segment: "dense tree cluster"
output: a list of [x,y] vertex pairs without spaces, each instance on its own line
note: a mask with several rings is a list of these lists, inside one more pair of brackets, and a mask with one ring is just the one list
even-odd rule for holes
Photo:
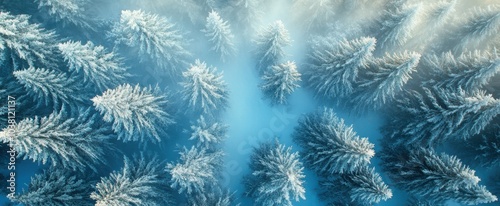
[[[444,205],[449,202],[470,205],[496,202],[500,189],[497,179],[500,154],[499,116],[500,112],[500,58],[497,50],[500,46],[500,4],[489,0],[466,1],[389,0],[385,1],[351,0],[304,0],[282,1],[246,0],[122,0],[36,0],[24,1],[0,0],[0,101],[8,104],[0,104],[0,148],[12,147],[17,158],[34,162],[44,171],[34,173],[29,183],[9,199],[15,204],[32,205],[177,205],[210,205],[223,206],[236,205],[241,193],[257,205],[290,205],[303,203],[314,191],[306,191],[306,167],[316,173],[319,184],[318,193],[322,201],[332,205],[375,205],[393,198],[395,188],[407,193],[409,205]],[[252,110],[259,107],[259,100],[231,101],[249,95],[237,85],[236,76],[251,68],[258,70],[248,77],[261,94],[272,103],[267,105],[278,119],[283,120],[273,109],[282,108],[287,112],[305,112],[297,121],[280,127],[272,116],[269,127],[255,132],[271,136],[287,134],[282,142],[295,141],[298,151],[279,142],[257,142],[250,156],[249,173],[244,178],[245,191],[234,192],[228,187],[224,151],[233,146],[242,154],[242,145],[225,145],[225,139],[238,138],[240,126],[227,121],[227,112],[233,105],[236,116],[242,108]],[[365,115],[372,112],[382,119],[381,138],[375,133],[362,138],[354,129],[361,125],[350,125],[351,119],[341,114]],[[311,105],[321,109],[310,112],[310,107],[296,108],[310,92],[315,95]],[[239,116],[250,129],[255,121],[267,121]],[[376,149],[382,171],[371,165]],[[480,184],[480,175],[492,175],[491,183]],[[116,164],[117,154],[125,154],[123,166]],[[132,158],[128,151],[143,151]],[[0,170],[0,177],[6,177],[5,170]]]

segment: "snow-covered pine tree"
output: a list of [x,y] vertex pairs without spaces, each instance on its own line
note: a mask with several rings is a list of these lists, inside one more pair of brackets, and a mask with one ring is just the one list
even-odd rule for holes
[[272,23],[266,27],[261,29],[258,33],[256,38],[254,41],[255,45],[255,49],[254,54],[257,60],[257,67],[260,73],[264,72],[267,67],[277,64],[285,55],[283,48],[287,46],[291,45],[291,41],[289,32],[285,27],[281,20],[279,20]]
[[209,149],[215,149],[217,145],[223,141],[226,137],[226,133],[228,129],[228,125],[222,123],[214,121],[206,120],[204,116],[200,116],[196,124],[191,126],[191,135],[189,139],[197,141],[197,146],[202,147]]
[[46,67],[50,67],[55,66],[56,58],[56,44],[54,32],[45,30],[37,24],[30,24],[29,21],[30,16],[26,15],[12,15],[8,12],[0,12],[0,51],[5,52],[5,54],[12,62],[14,70],[15,69],[38,66],[41,64]]
[[[369,169],[368,165],[357,169],[351,173],[345,173],[341,174],[337,177],[330,176],[320,183],[323,191],[321,195],[329,199],[333,199],[334,203],[344,202],[347,203],[353,203],[361,205],[372,205],[391,198],[393,194],[391,189],[385,184],[379,174],[375,172],[374,168]],[[350,198],[349,200],[344,196],[332,195],[340,192],[338,191],[344,191]]]
[[391,48],[403,46],[413,35],[412,35],[415,28],[418,24],[421,19],[423,4],[412,4],[408,5],[406,4],[401,7],[394,10],[389,9],[384,11],[384,13],[379,21],[373,27],[378,43],[378,52],[387,51]]
[[126,77],[130,76],[127,72],[125,67],[122,62],[122,59],[118,57],[114,52],[107,52],[103,46],[98,45],[96,46],[90,41],[85,44],[81,44],[81,42],[68,41],[68,42],[59,44],[58,47],[64,59],[68,64],[70,71],[82,74],[84,82],[92,82],[101,92],[107,89],[116,87],[124,81]]
[[26,95],[30,96],[39,107],[42,106],[53,105],[55,109],[64,104],[72,106],[77,105],[85,101],[86,95],[84,92],[78,92],[80,89],[80,85],[75,77],[69,77],[64,73],[55,70],[51,70],[43,68],[37,68],[31,67],[27,69],[14,71],[13,75],[17,80],[18,83],[24,87],[26,91]]
[[220,174],[220,170],[222,167],[222,157],[224,154],[220,151],[212,152],[208,152],[203,148],[197,148],[193,146],[190,150],[184,147],[180,154],[180,160],[176,163],[168,163],[165,170],[171,175],[170,186],[173,188],[178,190],[179,194],[184,192],[189,196],[201,195],[205,197],[207,191],[207,187],[213,187],[218,185],[218,177]]
[[226,58],[231,56],[235,54],[236,49],[234,43],[234,36],[232,33],[227,21],[223,20],[216,11],[211,11],[206,19],[205,29],[201,31],[203,31],[211,44],[212,45],[211,50],[216,52],[219,54],[222,61],[225,62]]
[[[105,163],[104,153],[111,151],[112,147],[108,141],[110,139],[109,130],[105,125],[99,124],[96,128],[96,115],[91,115],[90,110],[80,111],[77,118],[69,117],[66,113],[66,108],[62,107],[61,111],[53,113],[45,117],[26,118],[18,122],[15,135],[12,144],[18,154],[18,158],[28,159],[45,164],[48,162],[53,166],[63,167],[74,170],[83,170],[87,168],[97,171],[97,165]],[[0,133],[0,141],[7,144],[11,140],[8,135],[8,127]]]
[[378,59],[370,63],[368,68],[360,76],[359,85],[356,89],[356,96],[352,99],[352,103],[362,110],[367,109],[377,109],[383,107],[383,106],[392,102],[397,94],[403,90],[403,87],[411,77],[411,74],[415,71],[420,59],[420,54],[412,52],[405,52],[392,55],[386,55],[383,59]]
[[495,201],[498,199],[482,186],[478,185],[480,179],[475,175],[475,171],[464,165],[457,157],[448,155],[444,153],[438,154],[431,149],[417,148],[418,147],[408,149],[400,147],[393,147],[391,148],[386,148],[382,154],[383,166],[389,177],[392,179],[396,186],[408,192],[418,198],[424,198],[429,201],[439,203],[443,203],[448,200],[454,200],[465,204],[474,202],[479,203],[486,203]]
[[449,42],[449,46],[453,47],[453,50],[457,53],[463,52],[470,47],[476,48],[480,44],[487,41],[494,40],[499,40],[498,35],[497,35],[500,30],[500,6],[496,5],[496,6],[491,5],[485,8],[474,8],[473,10],[464,21],[457,31],[454,31],[452,35],[451,42]]
[[95,206],[119,206],[128,205],[132,206],[151,205],[175,205],[172,201],[171,190],[168,185],[168,177],[163,169],[164,162],[159,160],[156,156],[151,157],[146,155],[140,154],[142,155],[136,155],[131,159],[124,157],[124,165],[121,170],[112,172],[108,177],[102,177],[100,182],[95,186],[96,190],[89,195],[96,202]]
[[[500,72],[500,60],[498,52],[495,50],[491,52],[485,51],[477,51],[465,53],[456,58],[451,52],[444,53],[440,56],[436,55],[428,55],[423,62],[424,68],[428,70],[425,75],[423,85],[446,89],[456,90],[460,88],[466,91],[471,92],[482,88],[489,83],[494,76]],[[431,79],[426,81],[425,79]]]
[[143,142],[150,141],[154,143],[159,142],[165,137],[167,127],[175,122],[167,112],[168,104],[167,96],[163,94],[159,87],[148,87],[132,86],[128,84],[124,84],[112,89],[108,89],[101,95],[91,99],[95,107],[103,116],[104,121],[113,123],[112,128],[117,134],[119,139],[123,139],[124,142],[131,141],[139,141]]
[[356,84],[359,70],[365,68],[372,57],[372,53],[375,48],[376,40],[373,38],[363,37],[352,41],[343,40],[337,43],[327,39],[321,41],[321,44],[316,44],[312,46],[308,61],[305,65],[304,77],[309,86],[314,89],[317,94],[327,98],[344,97],[352,93]]
[[110,36],[116,38],[115,43],[117,45],[123,44],[131,48],[135,49],[138,54],[141,61],[152,61],[155,65],[156,72],[160,75],[166,74],[172,76],[177,76],[177,68],[183,68],[187,64],[186,59],[190,54],[185,47],[185,41],[179,31],[174,29],[175,25],[165,18],[154,14],[147,13],[141,10],[122,10],[121,15],[120,22],[114,25]]
[[276,141],[277,142],[271,142],[263,143],[253,151],[251,158],[250,167],[252,174],[246,177],[245,181],[246,189],[246,195],[255,199],[255,205],[267,205],[271,206],[278,205],[292,206],[292,200],[299,201],[301,199],[305,199],[305,189],[303,186],[305,176],[303,173],[303,168],[302,164],[299,160],[299,154],[296,152],[292,154],[291,147],[284,148],[285,146]]
[[390,135],[393,137],[401,135],[407,137],[399,140],[408,145],[419,143],[430,146],[443,142],[451,138],[460,139],[467,139],[480,133],[500,112],[500,100],[496,99],[483,91],[466,92],[462,90],[456,92],[440,89],[433,89],[423,88],[424,95],[414,91],[402,98],[397,100],[400,111],[407,114],[394,118],[393,123],[398,129]]
[[334,10],[337,0],[296,0],[293,2],[292,9],[293,9],[296,21],[301,22],[304,26],[307,31],[315,29],[324,28],[326,23],[330,21],[335,14]]
[[90,2],[89,0],[35,0],[35,2],[38,2],[38,8],[42,10],[47,12],[51,17],[55,19],[55,21],[60,21],[64,25],[71,24],[87,29],[94,29],[91,23],[91,17],[87,16],[85,8]]
[[297,67],[295,62],[286,61],[288,62],[272,66],[265,71],[262,78],[263,82],[260,86],[265,96],[271,99],[272,103],[281,104],[286,104],[288,95],[289,95],[296,89],[294,88],[300,87],[299,83],[301,80],[301,74],[297,71]]
[[11,200],[18,203],[29,206],[42,206],[46,205],[57,206],[73,206],[75,205],[90,206],[94,205],[89,197],[91,190],[91,182],[82,175],[76,175],[75,172],[70,171],[59,166],[57,167],[51,167],[45,170],[40,174],[36,174],[31,180],[28,186],[28,190],[14,196]]
[[228,91],[226,83],[222,80],[223,74],[221,73],[217,73],[216,67],[208,67],[205,62],[201,62],[200,60],[196,60],[194,64],[186,71],[182,73],[184,80],[180,83],[183,88],[181,92],[183,100],[185,101],[187,105],[191,107],[191,110],[197,113],[199,112],[212,116],[218,112],[226,109],[228,105]]
[[325,108],[309,114],[301,118],[292,136],[295,142],[303,148],[302,155],[306,163],[319,174],[325,174],[353,172],[360,167],[367,166],[375,153],[373,144],[368,141],[368,138],[360,138],[353,129],[353,127],[345,125],[344,120],[337,117],[331,108]]

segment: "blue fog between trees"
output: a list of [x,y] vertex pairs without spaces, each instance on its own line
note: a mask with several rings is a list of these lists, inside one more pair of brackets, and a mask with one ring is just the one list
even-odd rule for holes
[[[261,0],[118,0],[0,0],[0,94],[1,204],[35,206],[93,205],[97,206],[148,205],[230,206],[237,205],[346,205],[353,206],[498,205],[500,190],[500,56],[500,3],[492,0],[467,1],[457,0],[288,0],[267,1]],[[9,142],[16,152],[15,195],[7,197],[10,192]],[[15,98],[16,135],[11,139],[8,99]]]

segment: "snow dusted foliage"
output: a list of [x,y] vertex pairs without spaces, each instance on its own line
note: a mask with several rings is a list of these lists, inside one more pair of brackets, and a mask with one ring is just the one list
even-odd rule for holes
[[14,71],[13,76],[17,79],[18,83],[24,87],[28,95],[37,103],[38,107],[50,105],[57,107],[63,104],[70,105],[75,105],[84,101],[85,93],[79,92],[80,88],[78,81],[74,77],[69,77],[64,73],[58,71],[41,68],[31,67],[27,69]]
[[462,204],[475,205],[481,203],[487,203],[497,201],[497,197],[493,195],[483,186],[478,185],[480,179],[475,175],[475,171],[464,165],[457,157],[448,155],[443,153],[439,154],[430,149],[416,148],[408,150],[403,148],[396,147],[387,150],[382,154],[383,166],[388,175],[398,187],[419,198],[424,198],[427,200],[438,203],[443,203],[448,200],[454,200]]
[[462,24],[457,31],[453,32],[452,42],[450,45],[456,46],[453,48],[455,52],[465,51],[464,50],[470,47],[476,48],[480,43],[490,40],[490,39],[497,40],[499,39],[497,35],[500,30],[500,6],[495,6],[491,5],[485,8],[474,8],[474,9],[466,20]]
[[477,91],[469,93],[462,90],[458,92],[451,92],[447,90],[423,88],[424,94],[413,91],[404,98],[398,99],[400,110],[408,114],[408,116],[395,117],[393,121],[393,125],[398,125],[391,137],[401,137],[398,141],[401,141],[408,145],[416,143],[420,143],[431,146],[445,141],[451,138],[460,139],[468,139],[473,136],[479,134],[500,112],[500,101],[482,91]]
[[200,60],[196,60],[194,64],[186,71],[182,73],[184,80],[180,83],[183,88],[181,92],[183,100],[190,106],[192,111],[210,115],[211,116],[215,115],[218,111],[222,111],[226,109],[228,105],[228,91],[226,83],[222,80],[223,74],[221,73],[217,73],[216,67],[208,67],[205,62],[201,62]]
[[500,72],[500,59],[496,50],[492,52],[485,51],[481,52],[482,51],[477,51],[465,53],[456,58],[451,52],[444,53],[440,56],[434,55],[430,55],[425,58],[424,65],[428,72],[424,78],[429,80],[423,82],[425,86],[431,86],[446,89],[456,90],[460,88],[466,91],[471,92],[482,88],[489,83],[492,78],[498,73]]
[[69,41],[64,43],[60,43],[58,47],[61,53],[68,65],[70,71],[82,74],[85,82],[91,82],[97,87],[99,91],[103,91],[109,88],[113,88],[122,83],[125,79],[129,75],[125,66],[123,66],[122,59],[118,57],[114,52],[107,52],[103,46],[96,46],[90,41],[85,44],[78,42]]
[[265,71],[262,78],[263,82],[260,87],[263,92],[265,96],[271,99],[272,103],[279,104],[286,104],[288,95],[290,95],[296,88],[300,87],[299,83],[301,80],[301,74],[297,71],[297,67],[295,62],[286,61],[288,62],[272,66]]
[[204,116],[200,116],[198,120],[196,125],[191,125],[191,135],[189,139],[197,141],[197,146],[206,148],[213,149],[224,140],[225,140],[227,136],[226,134],[228,129],[228,125],[218,122],[214,121],[206,120]]
[[203,148],[197,148],[193,146],[190,150],[184,147],[180,154],[180,160],[176,163],[168,163],[165,170],[171,175],[170,186],[173,188],[178,190],[179,194],[184,192],[189,196],[200,195],[205,196],[208,188],[213,187],[219,183],[217,179],[222,166],[222,159],[223,153],[220,151],[212,152],[208,152]]
[[264,0],[232,0],[227,2],[227,6],[224,8],[222,13],[226,13],[229,15],[228,19],[230,19],[232,24],[237,26],[239,30],[243,32],[243,34],[253,33],[257,26],[260,22],[263,14],[260,8],[259,8]]
[[38,8],[44,10],[53,18],[57,21],[61,21],[64,25],[71,24],[87,29],[93,29],[93,26],[91,26],[90,21],[91,17],[87,16],[85,10],[85,6],[90,3],[89,0],[35,0],[35,2],[38,2]]
[[372,53],[375,48],[376,40],[373,38],[363,37],[349,41],[345,39],[339,42],[333,42],[326,39],[319,44],[313,45],[307,62],[305,66],[306,68],[304,75],[309,86],[318,94],[327,98],[344,97],[352,93],[356,84],[359,70],[368,66],[369,61],[372,57]]
[[[320,183],[323,191],[321,195],[327,199],[331,199],[334,206],[335,203],[344,205],[350,203],[355,203],[355,205],[373,205],[385,200],[392,198],[392,191],[383,181],[379,174],[375,172],[374,168],[361,167],[351,173],[344,173],[337,176],[330,175],[326,180]],[[351,198],[346,198],[347,196]]]
[[229,57],[235,54],[236,48],[234,44],[234,36],[232,33],[228,22],[223,20],[216,11],[211,11],[206,19],[205,29],[201,31],[203,31],[208,39],[212,46],[211,51],[215,51],[219,54],[221,59],[223,62]]
[[139,141],[143,142],[147,141],[156,142],[160,142],[166,135],[165,131],[168,126],[175,123],[171,116],[166,111],[168,104],[167,96],[157,86],[153,88],[150,86],[148,87],[132,86],[128,84],[123,84],[114,89],[108,89],[101,95],[91,99],[95,107],[103,116],[104,121],[108,122],[112,122],[112,128],[117,134],[119,139],[123,139],[124,142],[131,141]]
[[369,64],[370,65],[360,78],[356,96],[352,101],[358,108],[365,109],[377,109],[389,104],[394,100],[396,95],[403,90],[403,87],[411,77],[411,74],[415,71],[420,59],[420,54],[412,52],[404,52],[398,54],[388,55],[381,59],[378,59]]
[[332,109],[325,108],[312,113],[310,113],[301,118],[293,134],[294,141],[300,145],[303,149],[302,155],[306,163],[319,174],[343,173],[356,171],[359,167],[366,166],[370,163],[370,159],[375,155],[374,145],[368,141],[368,138],[360,138],[353,129],[353,127],[345,125],[344,120],[336,116]]
[[378,47],[384,50],[389,51],[389,49],[402,46],[411,38],[415,28],[418,24],[421,18],[423,4],[412,4],[410,5],[404,5],[400,8],[396,8],[395,10],[385,10],[380,20],[374,26],[374,32],[378,41]]
[[165,75],[176,76],[177,72],[176,68],[183,68],[186,64],[186,58],[191,55],[185,48],[185,41],[179,31],[174,29],[175,25],[165,18],[154,14],[147,13],[141,10],[122,10],[121,15],[120,22],[114,25],[111,36],[116,38],[115,43],[117,45],[123,44],[135,50],[138,54],[141,61],[150,61],[154,63],[156,71],[159,75]]
[[96,201],[95,206],[121,206],[125,205],[130,206],[140,206],[145,205],[149,206],[158,205],[176,205],[171,201],[173,200],[170,194],[170,189],[168,185],[168,178],[166,174],[163,170],[163,162],[156,157],[149,157],[143,154],[135,156],[131,159],[124,157],[124,165],[121,170],[112,172],[109,176],[100,178],[102,179],[95,187],[95,191],[91,193],[90,197]]
[[263,72],[267,67],[275,64],[280,61],[281,58],[285,57],[285,54],[283,48],[287,46],[291,45],[291,41],[289,32],[285,27],[281,20],[279,20],[272,23],[266,27],[261,29],[258,33],[256,38],[254,41],[255,45],[255,49],[254,53],[257,60],[257,67],[259,72]]
[[[80,111],[77,118],[66,115],[66,108],[63,106],[61,112],[54,112],[48,116],[42,117],[27,118],[20,121],[17,125],[16,134],[11,142],[17,153],[19,158],[28,159],[45,164],[48,162],[53,166],[63,167],[74,170],[83,170],[87,168],[97,171],[97,165],[105,163],[103,158],[105,151],[109,152],[112,148],[109,143],[109,131],[105,126],[101,125],[96,129],[96,116],[90,114],[90,110]],[[0,135],[0,140],[4,143],[8,143],[10,139],[6,135],[9,131],[6,127]]]
[[330,22],[335,13],[334,10],[337,0],[295,0],[291,8],[295,11],[294,14],[297,21],[302,22],[306,30],[310,30],[324,27],[326,22]]
[[54,32],[45,30],[37,24],[29,24],[29,15],[12,15],[8,12],[0,12],[0,51],[6,52],[6,56],[12,60],[14,70],[28,66],[33,67],[39,63],[43,64],[45,66],[54,66],[55,61],[55,36]]
[[436,28],[437,26],[441,26],[446,23],[447,20],[450,19],[452,13],[455,12],[455,8],[457,1],[458,0],[443,0],[432,4],[430,9],[426,14],[428,21],[431,25],[429,26]]
[[14,196],[11,200],[18,203],[29,206],[72,206],[77,205],[88,206],[92,206],[93,204],[89,196],[91,189],[89,181],[85,179],[82,179],[69,170],[62,169],[61,167],[51,167],[45,170],[41,174],[37,174],[31,178],[31,181],[28,186],[28,190]]
[[262,143],[258,148],[254,148],[251,158],[250,167],[252,174],[246,177],[245,181],[246,189],[246,195],[255,199],[255,205],[267,205],[271,206],[278,205],[283,205],[292,206],[292,200],[299,201],[301,199],[305,199],[305,189],[303,185],[305,176],[303,173],[303,168],[302,164],[299,160],[299,154],[296,152],[292,154],[291,147],[284,148],[286,147],[277,141],[273,143]]

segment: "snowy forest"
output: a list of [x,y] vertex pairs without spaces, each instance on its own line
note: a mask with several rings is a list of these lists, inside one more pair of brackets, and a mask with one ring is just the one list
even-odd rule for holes
[[275,206],[370,206],[422,206],[499,205],[500,187],[500,50],[500,0],[136,0],[0,0],[0,205],[51,206],[167,206],[241,206],[252,205]]

